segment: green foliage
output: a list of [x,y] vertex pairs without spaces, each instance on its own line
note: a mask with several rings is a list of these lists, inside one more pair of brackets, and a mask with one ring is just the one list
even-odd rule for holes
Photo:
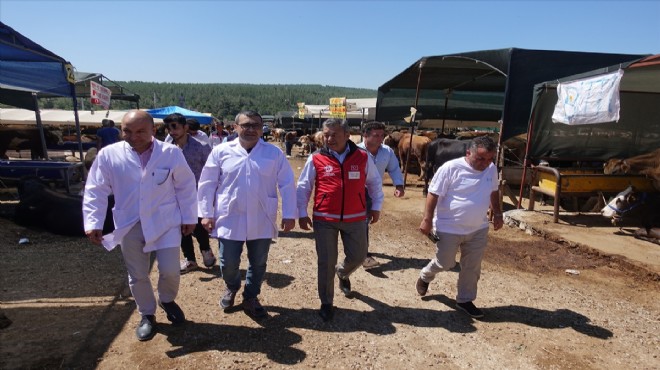
[[[147,109],[176,105],[200,112],[211,113],[216,117],[231,121],[239,111],[246,109],[256,110],[263,115],[273,115],[281,111],[297,111],[297,102],[304,102],[309,105],[319,105],[328,104],[331,97],[364,98],[374,98],[377,94],[376,90],[332,86],[314,85],[274,85],[230,84],[155,83],[132,81],[125,82],[115,81],[124,88],[126,92],[140,95],[140,109]],[[45,109],[73,109],[70,99],[56,99],[40,99],[40,106]],[[111,109],[121,110],[135,108],[134,103],[117,100],[113,100]],[[85,108],[89,107],[89,101],[85,101]]]

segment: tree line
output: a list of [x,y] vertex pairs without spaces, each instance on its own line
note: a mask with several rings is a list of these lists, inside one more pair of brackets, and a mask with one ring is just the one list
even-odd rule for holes
[[[297,111],[297,102],[303,102],[309,105],[323,105],[328,104],[331,97],[363,98],[373,98],[377,96],[377,90],[321,85],[289,84],[233,84],[211,83],[161,83],[130,81],[113,81],[124,88],[125,93],[139,94],[140,98],[139,109],[148,109],[176,105],[188,109],[211,114],[216,117],[226,120],[233,120],[234,116],[242,110],[250,109],[258,111],[261,115],[274,115],[282,111]],[[63,98],[45,98],[40,100],[41,109],[73,109],[72,100]],[[120,110],[136,108],[135,103],[113,99],[111,109]],[[89,99],[83,102],[78,98],[78,109],[90,109]],[[102,110],[101,106],[95,106],[94,110]]]

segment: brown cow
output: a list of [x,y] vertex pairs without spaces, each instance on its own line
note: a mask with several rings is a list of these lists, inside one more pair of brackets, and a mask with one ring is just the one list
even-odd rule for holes
[[[415,157],[419,163],[420,171],[419,180],[425,180],[425,175],[427,146],[431,141],[428,137],[413,135],[412,140],[412,146],[411,143],[411,138],[410,134],[404,134],[401,138],[398,144],[398,151],[400,160],[402,163],[404,174],[407,169],[405,169],[406,156],[410,150],[411,158]],[[412,150],[408,149],[412,148]]]
[[660,149],[653,150],[655,151],[625,159],[611,159],[606,162],[604,166],[604,174],[634,174],[645,175],[651,179],[656,190],[660,191]]
[[272,129],[271,135],[273,136],[273,140],[276,142],[283,142],[284,140],[285,130],[281,128],[274,128],[276,129]]
[[323,137],[323,133],[322,131],[318,131],[312,136],[314,144],[315,144],[316,148],[321,148],[324,146]]

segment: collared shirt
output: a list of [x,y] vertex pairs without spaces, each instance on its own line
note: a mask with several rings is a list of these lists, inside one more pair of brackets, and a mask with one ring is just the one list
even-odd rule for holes
[[153,152],[154,143],[153,141],[153,137],[151,143],[149,146],[145,151],[141,153],[137,153],[135,149],[131,147],[131,148],[138,156],[140,160],[141,168],[144,170]]
[[[297,187],[297,197],[298,217],[308,217],[307,208],[315,182],[316,176],[316,171],[312,162],[312,155],[310,155],[307,160],[298,180]],[[382,189],[382,179],[373,161],[367,161],[366,175],[366,181],[365,185],[369,194],[372,199],[372,205],[371,210],[377,211],[381,210],[384,197]],[[348,145],[343,153],[338,153],[332,150],[328,151],[342,164],[350,150]]]
[[225,239],[242,241],[277,237],[278,232],[277,218],[278,202],[278,191],[282,199],[282,218],[296,219],[295,181],[292,169],[281,149],[260,139],[249,153],[236,140],[214,147],[201,173],[198,191],[198,207],[199,217],[215,219],[215,229],[211,232],[212,236]]
[[189,133],[188,138],[186,145],[182,149],[185,158],[190,168],[195,176],[196,181],[199,182],[200,176],[203,168],[211,151],[211,146],[201,144],[199,141],[193,139]]
[[394,186],[400,186],[404,184],[403,176],[400,169],[399,162],[392,148],[384,144],[381,144],[375,156],[366,148],[364,141],[356,145],[366,150],[376,166],[382,179],[386,170],[391,178]]

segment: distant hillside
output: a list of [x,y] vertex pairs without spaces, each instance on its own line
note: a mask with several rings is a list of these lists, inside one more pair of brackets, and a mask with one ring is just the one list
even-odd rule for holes
[[[329,98],[334,97],[361,98],[373,98],[377,96],[377,90],[316,85],[275,85],[229,84],[155,83],[134,81],[122,82],[115,82],[124,87],[126,92],[140,95],[140,108],[145,109],[165,106],[176,105],[202,112],[211,113],[218,118],[231,119],[240,111],[246,109],[256,110],[263,115],[273,115],[280,111],[292,111],[297,109],[296,102],[303,102],[312,105],[328,104]],[[40,99],[41,108],[72,109],[71,101],[66,99]],[[111,109],[125,109],[134,108],[129,102],[113,101]],[[85,108],[89,110],[89,102],[85,102]]]

